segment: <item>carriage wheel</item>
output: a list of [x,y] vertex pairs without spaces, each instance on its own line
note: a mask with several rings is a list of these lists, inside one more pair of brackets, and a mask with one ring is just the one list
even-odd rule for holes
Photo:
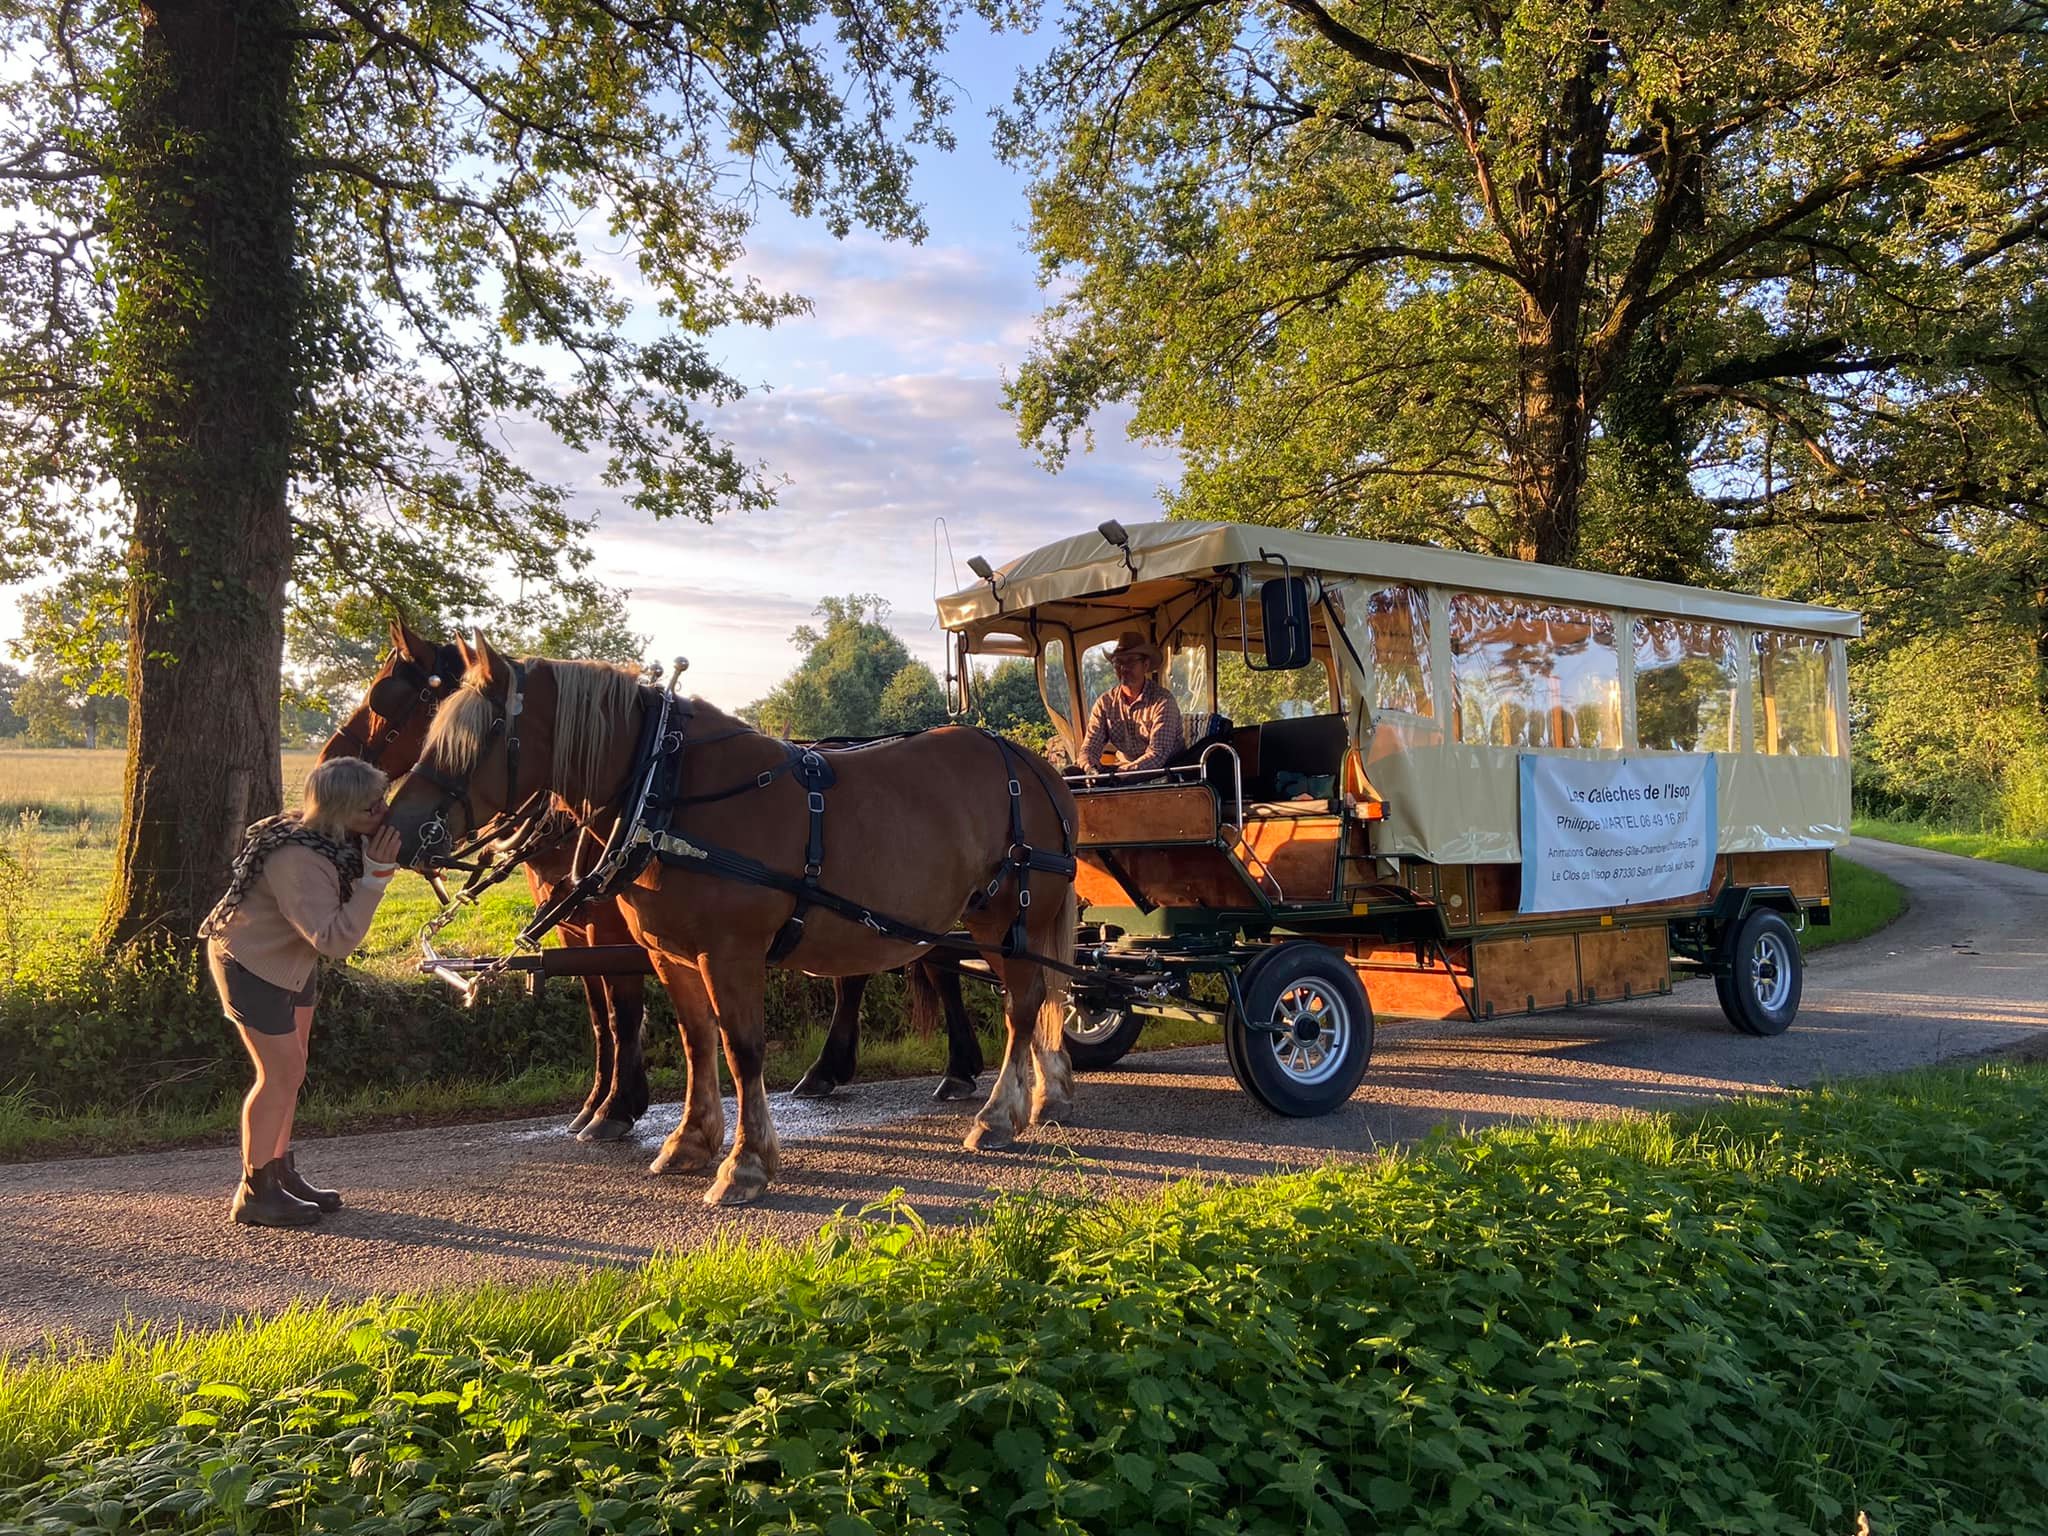
[[1370,1062],[1374,1029],[1371,1007],[1365,991],[1345,958],[1327,945],[1298,940],[1278,946],[1255,959],[1241,978],[1244,1012],[1233,1011],[1224,1028],[1234,1073],[1253,1096],[1277,1113],[1296,1117],[1321,1116],[1348,1101]]
[[1715,973],[1716,990],[1725,1014],[1736,1029],[1752,1036],[1775,1036],[1786,1031],[1798,1011],[1803,985],[1803,957],[1795,933],[1778,912],[1762,907],[1752,910],[1734,930],[1727,944],[1727,969]]
[[1064,1025],[1065,1045],[1072,1064],[1081,1070],[1101,1070],[1114,1066],[1133,1048],[1143,1030],[1144,1020],[1131,1009],[1108,1006],[1096,1006],[1072,998],[1068,1003]]

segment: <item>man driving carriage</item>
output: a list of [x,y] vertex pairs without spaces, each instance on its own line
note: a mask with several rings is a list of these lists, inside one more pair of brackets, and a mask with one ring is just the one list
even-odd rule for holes
[[1113,749],[1123,772],[1163,768],[1183,744],[1183,722],[1178,702],[1156,679],[1162,663],[1161,651],[1141,633],[1134,630],[1122,633],[1110,659],[1118,681],[1098,699],[1091,712],[1081,752],[1081,767],[1091,773],[1106,771],[1105,752]]

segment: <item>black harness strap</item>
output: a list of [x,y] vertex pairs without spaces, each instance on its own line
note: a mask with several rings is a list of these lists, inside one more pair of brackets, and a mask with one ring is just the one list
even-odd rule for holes
[[800,748],[784,742],[788,757],[783,765],[760,776],[761,781],[771,782],[780,771],[792,772],[807,793],[808,825],[804,873],[802,879],[803,894],[798,894],[792,914],[780,928],[767,953],[766,960],[771,965],[787,957],[803,939],[806,914],[819,893],[824,856],[824,791],[836,783],[836,774],[826,759],[814,748]]

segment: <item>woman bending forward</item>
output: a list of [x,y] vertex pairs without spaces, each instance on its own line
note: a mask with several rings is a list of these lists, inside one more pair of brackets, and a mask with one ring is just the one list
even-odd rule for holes
[[346,958],[363,941],[393,872],[400,841],[397,830],[384,826],[386,775],[363,760],[341,757],[314,766],[305,781],[302,812],[267,819],[252,826],[235,864],[229,889],[199,929],[222,1005],[255,1066],[255,1081],[242,1106],[243,1178],[232,1203],[232,1220],[253,1226],[304,1226],[341,1207],[340,1194],[314,1187],[298,1175],[290,1148],[295,1107],[305,1072],[317,987],[317,957]]

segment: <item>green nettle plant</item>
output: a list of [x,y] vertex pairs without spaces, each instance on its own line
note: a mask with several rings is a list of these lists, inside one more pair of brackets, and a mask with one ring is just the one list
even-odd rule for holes
[[[1165,1533],[1724,1532],[1761,1536],[2038,1531],[2048,1518],[2048,1329],[2038,1301],[2048,1263],[2048,1075],[1998,1066],[1716,1112],[1694,1121],[1515,1129],[1382,1161],[1114,1208],[1044,1196],[1000,1201],[971,1237],[932,1238],[898,1201],[792,1255],[727,1250],[606,1286],[602,1317],[548,1294],[491,1325],[439,1299],[431,1320],[384,1312],[299,1345],[288,1382],[259,1357],[226,1378],[183,1372],[125,1422],[121,1404],[23,1390],[12,1466],[32,1443],[56,1459],[0,1493],[0,1525],[50,1536],[97,1531],[513,1532],[542,1536],[677,1531],[1161,1536]],[[125,1426],[78,1445],[78,1424]]]
[[698,518],[766,503],[772,480],[719,437],[706,415],[741,392],[701,339],[721,325],[769,324],[804,308],[734,270],[748,231],[769,199],[843,234],[860,224],[900,237],[922,232],[907,190],[914,146],[946,142],[940,54],[953,14],[945,0],[804,0],[715,4],[422,0],[196,0],[140,7],[115,0],[17,0],[0,8],[0,472],[0,580],[89,563],[111,541],[126,601],[129,783],[104,937],[190,933],[221,887],[242,825],[279,807],[279,686],[288,590],[301,611],[353,592],[444,615],[487,606],[492,573],[582,602],[587,527],[555,484],[508,449],[507,422],[596,455],[637,510]]

